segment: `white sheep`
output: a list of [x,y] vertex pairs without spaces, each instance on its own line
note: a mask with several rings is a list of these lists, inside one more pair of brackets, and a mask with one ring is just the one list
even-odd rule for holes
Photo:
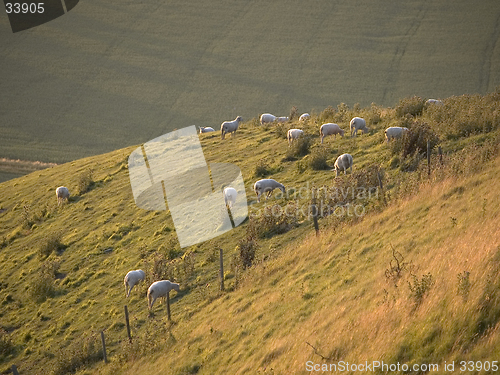
[[352,174],[353,158],[350,154],[345,153],[345,154],[340,155],[336,160],[334,165],[334,169],[336,172],[336,177],[337,177],[340,170],[343,170],[345,175],[347,173],[347,169],[351,168],[351,172]]
[[228,206],[230,210],[234,204],[235,204],[237,196],[237,190],[231,187],[225,187],[223,191],[224,198],[226,206]]
[[363,134],[368,131],[370,130],[366,127],[366,123],[365,119],[359,117],[355,117],[350,121],[350,125],[351,137],[356,136],[358,130],[362,130]]
[[289,117],[277,117],[276,120],[279,123],[283,123],[289,121]]
[[320,129],[321,143],[323,143],[323,140],[325,136],[331,135],[335,135],[335,140],[338,133],[342,138],[344,135],[344,130],[340,128],[338,124],[330,123],[326,123],[322,125],[321,125]]
[[290,147],[293,141],[293,140],[297,139],[304,134],[303,130],[299,129],[289,129],[287,133],[287,139]]
[[230,133],[235,133],[238,128],[239,124],[242,120],[242,116],[237,116],[235,120],[231,121],[226,121],[221,124],[221,138],[223,139],[225,138],[225,134]]
[[124,283],[126,292],[126,297],[130,297],[129,296],[134,286],[144,279],[145,277],[145,273],[143,270],[139,269],[137,270],[129,271],[126,275],[124,279]]
[[211,127],[200,127],[200,134],[205,133],[212,132],[216,131]]
[[147,295],[148,301],[148,309],[151,310],[156,299],[161,297],[166,298],[167,294],[172,290],[180,291],[179,284],[175,283],[168,280],[155,281],[157,282],[152,283],[148,289]]
[[63,186],[61,186],[56,189],[56,195],[58,203],[58,205],[62,203],[64,199],[69,200],[70,194],[68,188]]
[[308,113],[304,113],[299,117],[299,121],[303,121],[304,122],[309,119],[310,119],[310,114]]
[[260,202],[260,197],[262,194],[267,192],[266,201],[271,195],[273,190],[277,188],[281,190],[284,195],[286,193],[284,185],[278,182],[273,179],[262,179],[255,182],[254,186],[254,190],[257,196],[257,201]]
[[429,99],[426,101],[426,105],[444,105],[444,104],[441,100],[435,99]]
[[409,129],[405,127],[388,127],[385,131],[385,137],[387,142],[389,142],[391,138],[392,139],[400,138],[404,135],[403,134],[409,131]]
[[276,116],[273,115],[269,113],[265,113],[260,116],[260,121],[261,125],[265,124],[266,123],[271,123],[275,121],[276,121]]

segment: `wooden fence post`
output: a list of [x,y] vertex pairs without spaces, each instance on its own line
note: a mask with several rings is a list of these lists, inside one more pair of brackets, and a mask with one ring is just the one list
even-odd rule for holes
[[319,232],[318,217],[318,209],[315,203],[314,202],[311,206],[311,208],[313,219],[314,226],[316,234],[316,236],[319,236]]
[[170,303],[169,292],[168,292],[166,296],[167,312],[169,322],[171,319]]
[[132,341],[131,336],[129,320],[129,317],[127,305],[125,305],[124,308],[125,312],[126,324],[128,337],[130,342]]
[[107,363],[107,358],[106,349],[104,333],[105,332],[101,331],[101,336],[103,351],[103,355],[104,363],[108,364]]
[[439,159],[441,166],[443,163],[443,158],[442,149],[440,145],[438,148]]
[[224,277],[223,260],[223,250],[224,249],[220,248],[220,280],[221,278],[220,285],[220,290],[223,291],[224,291]]
[[11,369],[13,374],[14,375],[19,375],[19,371],[18,373],[16,365],[12,365]]
[[377,171],[377,176],[380,190],[383,198],[384,205],[387,205],[387,203],[384,190],[383,187],[383,183],[381,175],[380,170]]
[[428,173],[428,177],[430,177],[431,173],[431,164],[430,166],[431,160],[431,151],[430,142],[428,139],[427,144],[427,155]]

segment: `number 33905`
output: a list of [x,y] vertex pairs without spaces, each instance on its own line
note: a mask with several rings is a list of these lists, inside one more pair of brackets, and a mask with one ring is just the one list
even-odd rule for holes
[[13,13],[17,14],[22,13],[43,13],[44,11],[44,3],[6,3],[6,11],[8,14]]

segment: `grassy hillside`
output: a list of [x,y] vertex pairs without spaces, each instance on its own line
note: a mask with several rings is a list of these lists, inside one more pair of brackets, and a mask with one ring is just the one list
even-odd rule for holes
[[[128,178],[127,157],[136,146],[52,167],[0,184],[0,315],[0,371],[5,371],[16,363],[21,373],[66,373],[78,369],[79,373],[209,374],[218,373],[307,373],[306,363],[360,362],[382,360],[388,363],[439,363],[464,360],[495,360],[499,353],[497,331],[500,308],[498,296],[499,238],[498,220],[500,200],[495,188],[499,180],[500,96],[496,93],[446,98],[444,106],[424,107],[422,98],[405,98],[393,109],[378,107],[328,107],[306,123],[260,126],[256,119],[243,123],[236,136],[221,140],[219,133],[199,135],[207,162],[235,162],[243,172],[251,218],[241,226],[216,239],[180,250],[169,212],[148,212],[135,206]],[[145,295],[150,282],[164,277],[180,282],[181,291],[171,293],[172,322],[168,322],[164,305],[158,303],[149,315]],[[327,138],[321,146],[317,130],[323,122],[335,121],[348,133],[348,122],[355,114],[366,118],[371,132],[352,138]],[[288,186],[285,198],[276,192],[268,202],[257,203],[251,185],[261,176],[271,176]],[[421,149],[407,153],[423,139],[437,136],[444,153],[442,165],[434,148],[430,179]],[[146,280],[126,300],[122,280],[127,271],[141,267],[147,272]],[[349,151],[355,160],[353,173],[336,178],[330,169],[337,155]],[[385,144],[382,130],[392,125],[405,125],[417,136]],[[314,192],[321,208],[320,236],[316,238],[307,210]],[[300,127],[307,133],[299,148],[289,148],[284,136],[290,127]],[[226,292],[218,291],[218,248],[224,249]],[[58,185],[66,185],[73,194],[69,202],[58,207],[54,191]],[[110,364],[101,363],[99,331],[105,332]],[[126,303],[130,313],[133,341],[128,343],[123,307]],[[293,215],[279,214],[283,208]]]
[[0,13],[0,37],[2,44],[0,80],[2,87],[0,98],[0,157],[61,163],[114,150],[147,141],[170,130],[191,125],[216,126],[241,114],[246,121],[264,112],[285,116],[294,105],[302,112],[319,112],[329,105],[348,104],[394,106],[400,98],[413,95],[440,98],[467,93],[487,94],[500,84],[500,3],[495,0],[476,2],[461,0],[433,2],[424,0],[372,1],[316,1],[312,4],[300,1],[220,1],[215,3],[174,1],[125,2],[121,0],[104,3],[83,1],[69,13],[44,25],[16,34],[12,33],[5,13]]

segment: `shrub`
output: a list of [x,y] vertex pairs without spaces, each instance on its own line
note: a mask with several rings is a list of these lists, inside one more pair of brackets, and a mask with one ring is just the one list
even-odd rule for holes
[[53,253],[59,253],[67,247],[61,242],[61,234],[57,233],[53,233],[48,235],[41,240],[41,244],[38,251],[39,256],[43,259],[47,258],[49,256]]
[[459,97],[451,97],[447,99],[445,105],[441,106],[431,106],[426,110],[425,115],[433,127],[448,139],[455,139],[461,137],[466,137],[472,134],[487,133],[500,128],[500,112],[497,98],[498,94],[493,93],[485,96],[477,95],[463,95]]
[[167,279],[172,281],[175,280],[174,273],[175,275],[175,269],[174,265],[167,254],[163,251],[157,250],[146,259],[144,265],[146,276],[146,284],[150,284],[154,281]]
[[312,151],[308,160],[309,162],[309,166],[314,170],[323,170],[331,168],[327,165],[328,153],[326,149],[321,147],[317,147]]
[[4,330],[4,329],[0,327],[0,357],[4,357],[7,356],[13,352],[15,347],[8,332]]
[[329,106],[326,108],[319,114],[318,119],[321,122],[319,123],[324,123],[328,122],[333,121],[336,111],[332,106]]
[[255,258],[255,253],[258,246],[254,233],[249,233],[245,238],[239,240],[238,244],[235,249],[239,256],[239,260],[242,267],[244,269],[251,267]]
[[475,173],[481,170],[486,163],[494,158],[498,155],[500,148],[500,136],[495,138],[486,140],[483,144],[473,142],[463,149],[456,153],[450,158],[448,166],[450,174],[454,176],[461,175],[466,175]]
[[427,152],[427,142],[430,141],[430,150],[432,151],[439,142],[439,138],[432,130],[428,124],[419,120],[410,120],[407,124],[403,124],[411,130],[405,133],[402,138],[389,142],[392,154],[399,154],[403,162],[401,165],[401,169],[407,171],[413,171],[417,169],[420,160],[426,156]]
[[371,103],[370,111],[366,119],[368,124],[369,123],[370,123],[374,125],[378,124],[381,120],[381,115],[382,111],[381,108],[374,103]]
[[78,194],[81,195],[91,190],[93,187],[95,183],[93,179],[93,171],[90,167],[88,169],[80,174],[78,181]]
[[356,171],[351,174],[334,179],[333,185],[329,187],[324,186],[314,191],[314,196],[320,211],[319,216],[328,216],[336,212],[337,207],[343,207],[349,204],[354,204],[357,206],[363,206],[363,208],[379,199],[383,199],[383,193],[379,191],[379,173],[383,181],[383,172],[378,165],[373,164],[359,171]]
[[310,136],[304,135],[293,141],[292,145],[288,149],[286,153],[286,160],[293,160],[296,158],[302,157],[309,154],[312,141]]
[[286,123],[279,123],[275,125],[269,125],[267,126],[272,126],[273,129],[272,133],[275,134],[278,139],[287,139],[287,135],[289,127]]
[[286,232],[297,225],[297,213],[298,211],[296,202],[289,202],[285,208],[283,208],[277,204],[265,206],[263,211],[260,215],[251,217],[249,224],[249,231],[253,236],[257,236],[261,238],[270,237],[276,234],[281,234]]
[[410,292],[410,297],[414,303],[414,309],[418,308],[422,302],[424,297],[435,283],[435,281],[430,273],[427,274],[422,276],[423,277],[419,280],[417,276],[412,275],[413,283],[410,281],[408,281]]
[[255,177],[263,177],[267,176],[272,173],[267,160],[264,158],[258,161],[255,167],[254,174]]
[[470,275],[471,274],[467,271],[462,272],[464,273],[459,273],[457,276],[458,285],[457,288],[457,295],[458,295],[462,296],[463,302],[467,302],[469,294],[471,285],[469,277]]
[[352,116],[348,106],[344,103],[340,103],[337,107],[337,112],[334,117],[333,120],[336,122],[347,122],[351,120]]
[[395,109],[397,117],[403,117],[408,114],[414,117],[422,115],[423,110],[425,106],[425,101],[422,97],[414,96],[410,98],[401,99]]
[[75,372],[79,369],[97,362],[101,361],[103,357],[102,349],[100,347],[100,338],[97,337],[97,333],[73,343],[69,347],[58,354],[53,370],[53,375],[61,375]]
[[54,297],[56,293],[56,288],[54,284],[55,276],[60,266],[59,262],[51,259],[47,259],[41,266],[38,271],[31,279],[28,285],[28,289],[30,297],[37,303],[42,303],[48,298]]

